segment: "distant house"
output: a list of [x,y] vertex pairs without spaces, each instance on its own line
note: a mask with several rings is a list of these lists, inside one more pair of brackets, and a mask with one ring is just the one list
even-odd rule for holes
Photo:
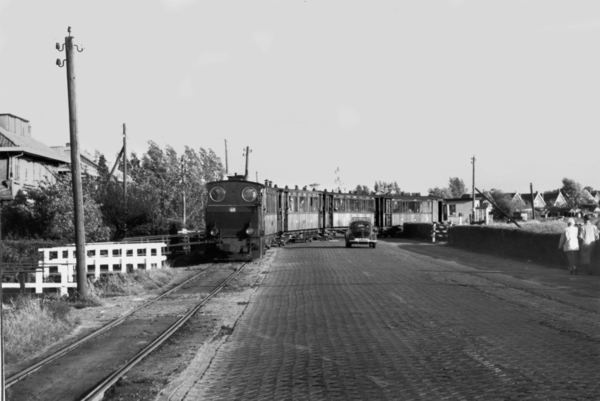
[[543,197],[541,193],[535,192],[533,195],[533,203],[532,201],[532,197],[531,193],[525,193],[520,195],[521,199],[524,203],[524,207],[521,210],[522,213],[526,213],[528,217],[531,217],[534,209],[535,209],[537,215],[541,215],[546,208],[546,204]]
[[598,199],[593,195],[586,189],[583,189],[581,192],[583,198],[585,203],[586,203],[589,205],[594,205],[592,204],[598,205]]
[[[444,208],[443,219],[454,224],[470,224],[471,222],[473,209],[472,195],[464,194],[459,198],[448,198],[444,199]],[[475,197],[475,217],[474,222],[489,221],[489,215],[492,208],[482,195],[478,194]]]
[[590,193],[593,198],[597,204],[600,204],[600,191],[593,191]]
[[[80,150],[81,169],[82,173],[86,173],[93,177],[98,177],[99,165],[94,161],[94,157],[85,151],[84,150]],[[52,146],[51,148],[61,154],[70,161],[71,154],[71,150],[70,143],[66,143],[66,146]],[[65,166],[60,172],[70,172],[70,162],[69,166]]]
[[512,202],[520,209],[526,206],[525,201],[524,201],[519,193],[515,191],[516,192],[509,193],[505,193],[510,197]]
[[0,114],[0,199],[13,199],[18,191],[38,187],[43,181],[55,182],[61,168],[70,163],[70,160],[60,153],[33,138],[31,134],[31,126],[29,121],[12,114]]
[[547,191],[543,193],[543,199],[546,205],[546,216],[564,216],[573,215],[577,213],[577,212],[568,207],[568,204],[566,199],[560,190],[556,190],[552,191]]
[[587,214],[593,214],[597,216],[600,214],[600,209],[598,200],[597,195],[597,191],[592,191],[596,193],[595,195],[585,189],[582,190],[582,195],[584,202],[579,208],[582,213]]

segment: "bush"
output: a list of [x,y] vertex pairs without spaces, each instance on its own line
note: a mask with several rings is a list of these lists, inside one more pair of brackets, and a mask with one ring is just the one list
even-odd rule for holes
[[531,230],[494,226],[451,226],[448,231],[448,241],[450,245],[479,252],[483,252],[505,257],[519,258],[562,267],[564,261],[563,251],[558,248],[560,233],[550,232],[538,232]]
[[433,224],[431,223],[404,223],[404,228],[403,237],[408,238],[423,239],[427,239],[431,240],[432,236]]
[[556,233],[560,234],[567,226],[566,221],[558,220],[549,220],[545,221],[533,220],[529,220],[531,221],[519,222],[520,228],[512,223],[492,223],[489,227],[518,230],[523,230],[540,233],[546,233],[550,234],[552,233]]

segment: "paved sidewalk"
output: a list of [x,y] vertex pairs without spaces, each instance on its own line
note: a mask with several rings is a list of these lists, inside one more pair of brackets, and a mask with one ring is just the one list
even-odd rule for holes
[[[536,266],[516,267],[512,261],[475,259],[486,257],[464,255],[442,248],[420,251],[409,248],[427,247],[416,243],[379,242],[378,248],[344,248],[343,242],[317,242],[281,248],[263,285],[255,294],[230,337],[221,344],[207,370],[199,370],[172,400],[252,400],[313,399],[317,400],[374,399],[412,400],[530,399],[541,400],[600,400],[600,322],[596,294],[577,276],[574,282],[559,269],[541,273]],[[500,270],[502,262],[512,272],[508,274]],[[560,286],[551,283],[555,274]]]

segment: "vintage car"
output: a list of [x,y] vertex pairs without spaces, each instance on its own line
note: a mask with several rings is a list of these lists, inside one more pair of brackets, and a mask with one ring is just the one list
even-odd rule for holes
[[375,248],[377,243],[377,236],[373,229],[373,225],[370,221],[366,220],[356,220],[351,222],[349,227],[345,234],[345,239],[346,247],[350,247],[354,244],[368,244],[370,247]]

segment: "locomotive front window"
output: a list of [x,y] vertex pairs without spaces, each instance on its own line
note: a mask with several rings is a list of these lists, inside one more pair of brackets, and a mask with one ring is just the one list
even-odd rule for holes
[[225,191],[223,188],[219,187],[214,187],[210,192],[210,197],[213,201],[217,202],[221,202],[225,197]]
[[256,189],[251,187],[246,187],[242,192],[242,198],[247,202],[251,202],[256,200],[258,196]]

